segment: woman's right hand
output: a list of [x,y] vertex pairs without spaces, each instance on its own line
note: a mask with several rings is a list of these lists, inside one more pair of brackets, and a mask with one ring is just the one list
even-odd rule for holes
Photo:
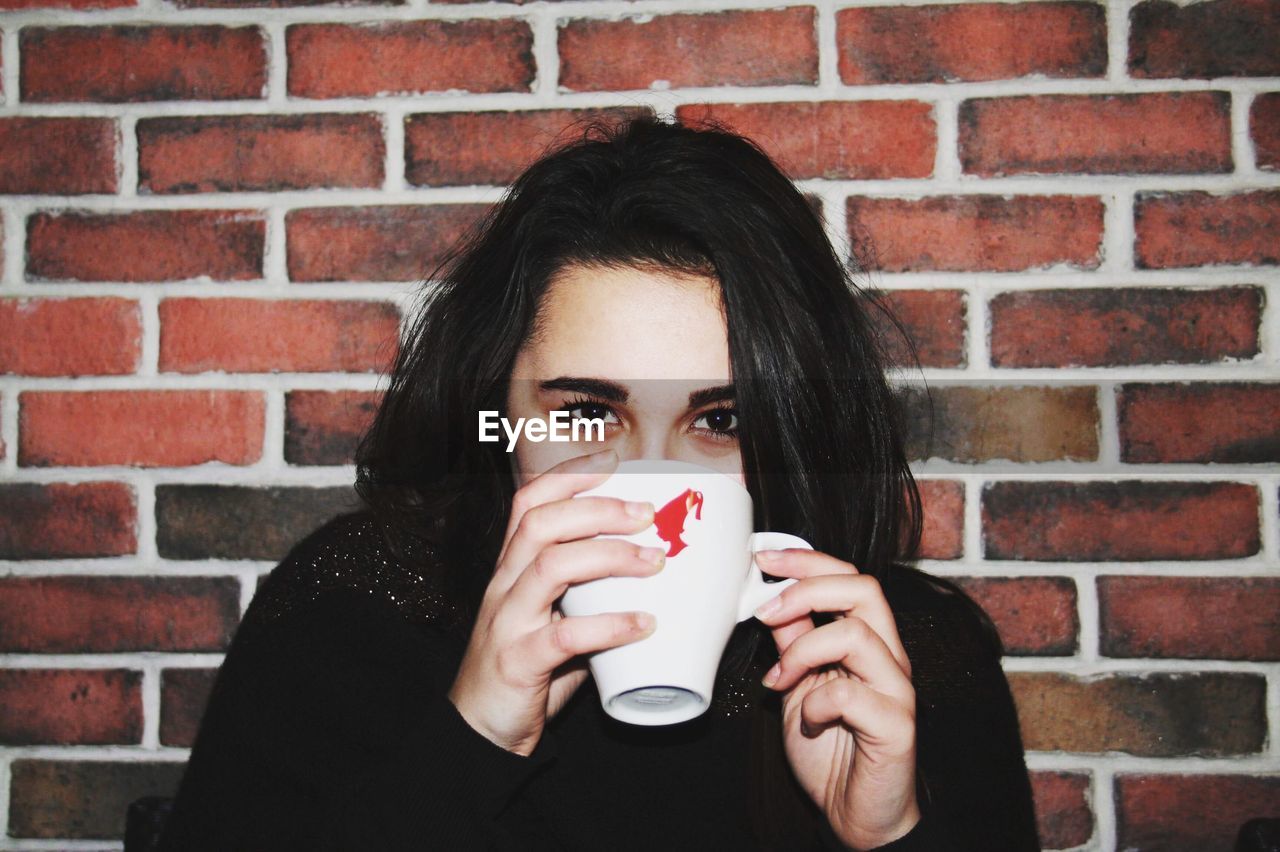
[[572,497],[603,482],[618,465],[617,453],[607,450],[561,462],[525,484],[515,494],[502,550],[484,596],[466,650],[448,697],[471,727],[502,748],[526,756],[532,753],[545,727],[587,677],[582,664],[556,671],[581,655],[643,639],[653,631],[652,614],[637,612],[604,613],[592,616],[564,617],[553,606],[569,585],[605,576],[650,576],[660,570],[665,560],[663,548],[643,548],[619,539],[593,539],[601,533],[628,534],[641,531],[652,523],[654,507],[649,503],[628,503],[612,497]]

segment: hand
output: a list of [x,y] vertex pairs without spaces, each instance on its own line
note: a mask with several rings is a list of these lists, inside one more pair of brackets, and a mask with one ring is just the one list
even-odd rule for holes
[[[797,780],[824,813],[837,837],[855,849],[871,849],[907,834],[921,817],[915,795],[915,694],[910,678],[910,664],[898,635],[892,613],[876,579],[859,573],[853,565],[821,552],[795,549],[762,552],[756,555],[765,573],[800,580],[756,612],[759,619],[769,626],[780,651],[777,680],[764,684],[782,692],[784,749]],[[839,612],[833,622],[816,628],[810,612]]]
[[580,655],[632,642],[648,636],[653,630],[652,614],[632,612],[566,618],[552,607],[569,585],[605,576],[650,576],[662,568],[666,558],[661,548],[643,548],[619,539],[592,539],[600,533],[634,534],[652,524],[654,506],[605,497],[572,497],[603,482],[618,464],[617,452],[609,450],[560,462],[516,491],[503,546],[485,593],[466,650],[448,696],[471,727],[506,750],[527,756],[535,749],[545,727],[585,680],[588,672]]

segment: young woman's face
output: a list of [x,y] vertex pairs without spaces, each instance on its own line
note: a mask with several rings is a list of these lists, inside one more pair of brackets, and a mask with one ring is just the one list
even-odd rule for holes
[[646,458],[688,461],[726,473],[743,482],[725,320],[720,304],[717,280],[632,269],[615,270],[572,266],[563,270],[546,292],[541,309],[541,333],[526,340],[514,363],[505,416],[514,424],[517,417],[547,419],[552,411],[567,410],[570,416],[604,419],[604,441],[582,439],[575,442],[530,441],[522,437],[515,443],[513,466],[518,485],[565,459],[607,448],[615,449],[621,461]]

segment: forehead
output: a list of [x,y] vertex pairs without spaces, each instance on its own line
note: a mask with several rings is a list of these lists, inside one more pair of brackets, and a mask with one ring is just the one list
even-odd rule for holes
[[721,305],[719,284],[717,279],[630,268],[612,269],[571,265],[553,280],[544,296],[539,311],[539,333],[527,340],[520,357],[528,377],[560,375],[605,377],[615,379],[700,379],[727,380],[730,374],[726,323]]

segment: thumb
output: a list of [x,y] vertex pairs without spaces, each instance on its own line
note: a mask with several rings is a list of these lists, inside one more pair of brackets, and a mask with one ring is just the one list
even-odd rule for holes
[[552,718],[559,713],[586,680],[589,673],[586,658],[580,657],[572,660],[557,668],[553,673],[548,696],[547,719]]

